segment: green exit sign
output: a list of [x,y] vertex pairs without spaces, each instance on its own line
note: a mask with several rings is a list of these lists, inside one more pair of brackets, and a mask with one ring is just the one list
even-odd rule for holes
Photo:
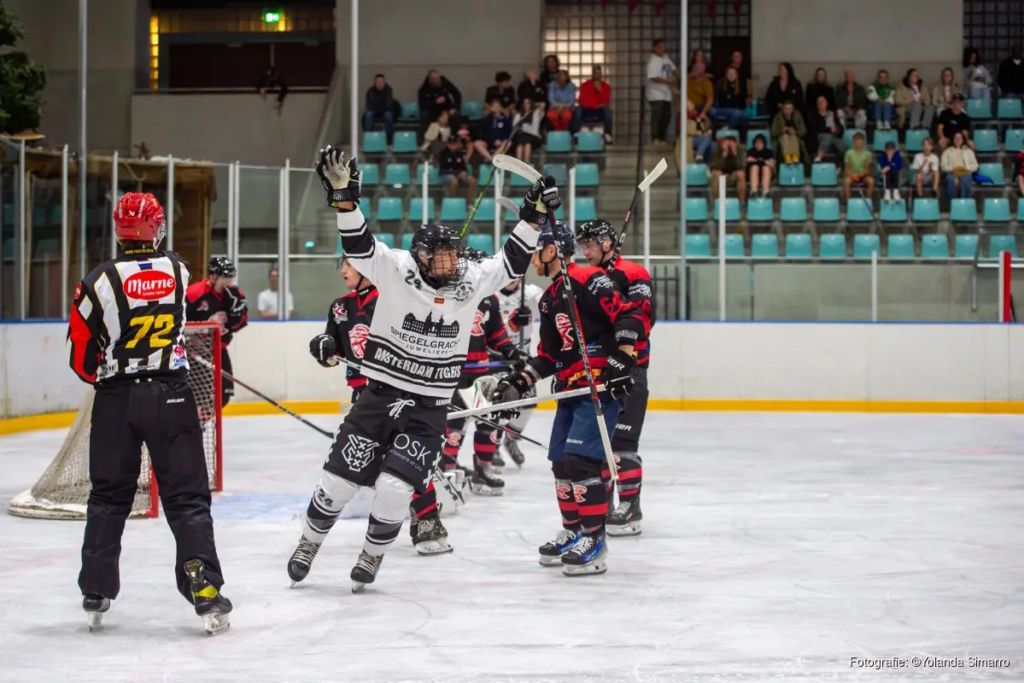
[[280,22],[281,18],[280,12],[276,11],[269,11],[264,13],[263,19],[265,23],[276,23]]

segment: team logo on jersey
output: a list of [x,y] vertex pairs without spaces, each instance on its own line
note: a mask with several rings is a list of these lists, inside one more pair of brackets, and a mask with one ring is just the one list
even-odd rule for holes
[[475,336],[484,335],[483,324],[489,317],[489,312],[485,312],[479,309],[475,311],[471,334]]
[[82,288],[81,283],[79,283],[76,288],[74,296],[74,299],[77,300],[80,298]]
[[396,453],[405,460],[410,462],[414,461],[421,465],[425,465],[428,461],[432,462],[435,458],[435,452],[421,444],[418,440],[414,439],[403,433],[398,435],[394,440],[392,444],[391,452]]
[[460,302],[466,301],[472,297],[476,287],[469,283],[464,281],[456,285],[451,291],[452,298]]
[[404,317],[402,329],[407,331],[426,336],[431,336],[449,338],[454,338],[458,336],[460,327],[458,321],[445,325],[443,315],[439,317],[437,321],[432,320],[432,312],[427,314],[427,318],[423,321],[417,320],[411,312]]
[[358,472],[367,466],[373,459],[375,451],[379,444],[373,440],[353,434],[349,434],[346,445],[341,449],[341,454],[351,470]]
[[123,292],[130,298],[149,301],[158,300],[171,295],[175,292],[177,282],[173,276],[160,271],[149,270],[138,272],[126,279],[123,283]]
[[200,304],[197,309],[200,312],[204,312],[209,310],[210,306],[209,302],[207,300],[203,300]]
[[364,324],[357,324],[349,331],[349,338],[354,356],[358,359],[363,359],[367,340],[370,331],[368,326]]
[[571,488],[570,484],[561,482],[556,482],[556,493],[557,497],[561,500],[568,500],[570,497],[570,492]]
[[348,319],[348,313],[346,308],[342,302],[336,302],[332,307],[332,313],[335,325]]
[[174,345],[172,352],[172,357],[170,361],[170,367],[172,370],[179,369],[183,367],[187,367],[186,355],[184,347],[180,345]]
[[555,321],[556,327],[562,339],[562,345],[561,350],[572,350],[574,342],[572,336],[572,325],[569,316],[564,313],[558,313],[555,317]]
[[573,484],[573,494],[576,504],[583,504],[585,501],[585,496],[587,491],[587,487],[583,485]]

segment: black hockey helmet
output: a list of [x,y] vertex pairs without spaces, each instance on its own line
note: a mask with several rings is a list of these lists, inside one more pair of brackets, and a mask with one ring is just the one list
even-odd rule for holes
[[489,257],[487,253],[481,250],[469,247],[464,248],[464,254],[467,260],[473,262],[479,262]]
[[601,219],[584,222],[576,228],[576,241],[581,244],[586,242],[602,240],[606,238],[612,240],[613,246],[616,239],[616,233],[614,228],[608,221]]
[[211,276],[232,278],[236,277],[237,273],[235,265],[229,258],[222,256],[215,256],[210,258],[208,266],[208,275]]
[[572,231],[563,221],[556,221],[550,230],[542,230],[538,242],[538,248],[542,249],[551,244],[555,244],[562,255],[571,256],[575,254],[576,244]]
[[[456,287],[466,275],[467,260],[463,243],[458,230],[447,226],[436,224],[424,224],[414,234],[411,244],[411,251],[417,263],[421,275],[426,282],[437,289]],[[435,263],[435,259],[440,252],[454,253],[454,257]]]

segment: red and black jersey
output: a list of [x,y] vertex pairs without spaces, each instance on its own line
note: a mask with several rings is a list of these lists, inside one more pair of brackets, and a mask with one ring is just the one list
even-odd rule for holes
[[[333,338],[335,342],[336,355],[348,361],[358,364],[362,362],[372,319],[378,297],[378,289],[372,285],[366,288],[351,292],[334,300],[328,314],[325,333]],[[346,372],[347,383],[352,389],[364,387],[368,380],[356,368],[349,366]]]
[[[497,297],[492,294],[481,301],[475,313],[467,356],[467,364],[482,364],[491,361],[490,350],[507,359],[511,360],[518,357],[518,353],[507,332]],[[492,369],[484,367],[472,368],[463,366],[461,381],[463,386],[469,386],[476,378],[493,373]]]
[[646,326],[644,316],[637,306],[624,300],[616,286],[603,269],[569,263],[566,275],[560,274],[555,277],[540,301],[540,340],[537,356],[530,360],[529,366],[540,379],[558,372],[557,390],[587,384],[579,345],[574,338],[573,327],[563,296],[562,287],[569,281],[585,339],[591,368],[599,382],[609,354],[622,345],[635,345],[645,336]]
[[186,294],[186,313],[188,321],[199,322],[213,321],[221,324],[221,339],[224,346],[228,345],[236,332],[248,325],[248,311],[246,299],[239,287],[232,285],[225,287],[222,293],[218,295],[207,278],[188,287]]
[[626,301],[635,305],[644,318],[645,334],[636,341],[635,348],[638,367],[648,367],[650,358],[650,331],[655,322],[655,305],[651,278],[649,272],[641,265],[618,256],[604,265],[607,274],[617,286]]

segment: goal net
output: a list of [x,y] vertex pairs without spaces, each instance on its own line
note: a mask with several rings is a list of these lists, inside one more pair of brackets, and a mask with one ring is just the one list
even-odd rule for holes
[[[7,507],[10,514],[22,517],[56,519],[84,519],[90,490],[89,467],[89,441],[94,390],[90,388],[56,457],[31,489],[15,497]],[[186,347],[189,359],[188,383],[194,394],[198,408],[211,489],[218,492],[222,487],[221,426],[221,346],[219,325],[208,323],[187,323],[185,331]],[[158,489],[150,464],[148,451],[144,445],[141,454],[142,462],[137,491],[130,517],[155,517],[159,514]]]

